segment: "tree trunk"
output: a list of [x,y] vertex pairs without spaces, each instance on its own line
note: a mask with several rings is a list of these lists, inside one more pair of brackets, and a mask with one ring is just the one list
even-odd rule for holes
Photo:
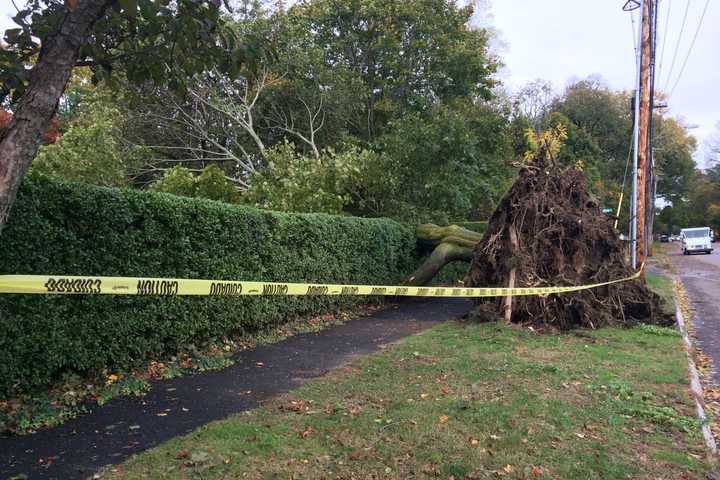
[[441,243],[453,243],[473,249],[475,244],[482,239],[482,234],[454,225],[442,227],[432,224],[421,224],[416,227],[416,235],[419,241],[432,245],[438,245]]
[[95,22],[103,16],[112,0],[85,0],[78,2],[76,8],[66,13],[57,30],[43,39],[42,46],[36,63],[31,72],[27,90],[21,99],[10,124],[0,139],[0,234],[7,220],[21,181],[36,153],[46,126],[55,112],[57,105],[79,57],[80,48],[85,42]]
[[436,246],[432,253],[423,263],[407,280],[406,284],[416,286],[428,284],[441,269],[450,262],[457,261],[471,262],[474,246],[481,240],[482,235],[455,225],[443,227],[432,224],[421,224],[416,229],[416,235],[419,242]]
[[428,258],[423,263],[409,278],[406,283],[413,286],[425,285],[430,282],[437,273],[447,264],[454,261],[463,261],[470,262],[472,259],[472,249],[450,243],[442,243],[436,247]]

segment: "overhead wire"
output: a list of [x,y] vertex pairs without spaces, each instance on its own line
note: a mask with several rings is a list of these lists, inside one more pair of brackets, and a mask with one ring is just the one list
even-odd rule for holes
[[665,48],[668,35],[668,31],[670,15],[672,7],[672,0],[668,0],[667,5],[665,21],[665,25],[663,31],[663,38],[660,55],[660,60],[658,68],[658,76],[661,76],[663,72],[662,70],[664,58]]
[[669,86],[671,77],[673,72],[682,38],[687,20],[691,0],[687,0],[686,8],[684,14],[678,38],[676,42],[674,51],[670,67],[665,84],[663,91],[667,91],[667,87]]
[[691,54],[700,31],[709,6],[710,0],[706,0],[699,22],[687,53],[683,61],[680,71],[676,80],[672,88],[668,94],[668,98],[670,98],[677,87],[681,79],[688,61]]

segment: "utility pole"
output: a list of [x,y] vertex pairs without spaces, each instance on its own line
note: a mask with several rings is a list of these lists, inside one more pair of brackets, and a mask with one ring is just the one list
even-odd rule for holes
[[[631,246],[630,251],[632,268],[637,270],[638,221],[638,155],[639,133],[638,122],[640,107],[640,101],[641,69],[642,58],[639,46],[642,42],[643,35],[642,28],[639,28],[638,39],[636,50],[636,74],[635,91],[633,101],[634,106],[633,111],[633,129],[632,138],[633,146],[631,211],[630,220],[630,236]],[[628,0],[623,8],[624,11],[631,12],[638,8],[643,8],[644,0]]]
[[639,102],[637,114],[637,130],[636,147],[637,167],[635,185],[636,183],[636,202],[635,231],[637,238],[635,249],[635,255],[634,268],[642,265],[645,259],[646,247],[646,208],[648,208],[646,194],[646,181],[649,163],[648,158],[648,135],[650,111],[650,6],[650,0],[643,0],[641,5],[642,19],[640,50],[639,95]]
[[655,213],[655,203],[657,180],[654,173],[655,162],[654,161],[654,150],[652,145],[653,137],[653,119],[655,108],[655,68],[657,37],[657,8],[658,0],[648,0],[649,6],[649,23],[650,27],[649,44],[649,87],[648,128],[646,152],[647,157],[646,164],[646,195],[645,236],[645,254],[648,258],[653,255],[653,229]]

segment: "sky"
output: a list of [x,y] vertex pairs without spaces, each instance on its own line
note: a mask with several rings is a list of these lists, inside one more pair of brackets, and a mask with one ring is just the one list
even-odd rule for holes
[[[612,88],[630,90],[634,88],[636,73],[634,46],[637,36],[633,34],[631,18],[635,18],[636,29],[639,24],[639,10],[629,13],[622,11],[625,0],[493,0],[490,6],[490,18],[483,20],[499,30],[503,45],[499,51],[506,66],[501,77],[508,86],[515,88],[538,77],[551,81],[560,92],[572,78],[583,78],[598,73]],[[703,142],[715,131],[720,118],[720,66],[718,62],[720,43],[720,0],[709,0],[707,11],[682,75],[678,79],[682,65],[698,26],[706,0],[660,0],[658,22],[658,48],[656,68],[656,88],[667,92],[678,82],[668,101],[670,113],[683,118],[686,124],[693,127],[690,131],[700,142],[695,159],[701,167],[705,166]],[[683,31],[680,37],[686,7],[688,11]]]
[[[633,34],[631,17],[639,25],[638,10],[633,13],[622,12],[622,7],[626,0],[473,0],[485,8],[478,8],[478,21],[491,25],[499,31],[500,42],[499,52],[505,65],[500,77],[511,90],[537,78],[549,80],[559,92],[573,79],[579,79],[599,74],[613,89],[634,89],[635,75],[634,45],[637,35]],[[720,66],[717,61],[720,44],[720,0],[659,0],[657,88],[668,92],[677,81],[677,86],[668,100],[671,115],[682,117],[700,143],[695,160],[704,168],[704,141],[716,131],[716,125],[720,120]],[[11,0],[0,0],[0,31],[13,26],[10,16],[15,12]],[[697,30],[706,1],[709,5],[694,46],[690,52],[690,45]],[[688,59],[681,77],[680,71],[686,55]],[[20,7],[24,0],[15,0]],[[687,16],[683,26],[686,8]]]

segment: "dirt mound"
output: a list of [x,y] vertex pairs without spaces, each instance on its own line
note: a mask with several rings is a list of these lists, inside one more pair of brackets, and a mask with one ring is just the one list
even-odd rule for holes
[[[466,285],[475,287],[488,286],[508,286],[513,272],[516,287],[562,286],[598,283],[631,276],[633,272],[625,259],[626,246],[618,237],[608,216],[602,213],[597,201],[589,195],[584,173],[576,168],[562,170],[540,155],[520,170],[519,177],[503,199],[492,216],[483,239],[476,245]],[[661,310],[659,297],[647,289],[643,280],[635,280],[573,293],[513,298],[511,321],[565,329],[580,327],[596,328],[607,325],[633,325],[638,323],[671,324],[673,319]],[[496,318],[505,314],[505,299],[480,299],[473,315],[477,319]]]

